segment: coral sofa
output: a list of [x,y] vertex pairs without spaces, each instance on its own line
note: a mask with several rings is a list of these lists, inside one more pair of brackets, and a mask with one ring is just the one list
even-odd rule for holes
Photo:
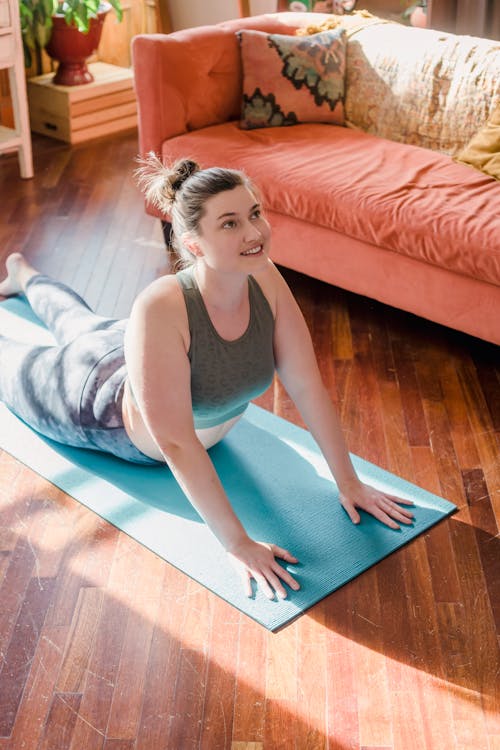
[[319,123],[245,130],[239,126],[242,92],[242,64],[236,30],[253,29],[280,34],[294,34],[297,28],[332,19],[328,15],[286,12],[253,17],[162,35],[138,35],[132,43],[141,154],[154,151],[166,161],[183,157],[196,158],[203,166],[222,165],[244,169],[259,185],[273,230],[273,260],[284,266],[498,344],[500,340],[500,181],[453,159],[500,102],[500,47],[498,43],[365,19],[347,28],[345,122],[343,126]]

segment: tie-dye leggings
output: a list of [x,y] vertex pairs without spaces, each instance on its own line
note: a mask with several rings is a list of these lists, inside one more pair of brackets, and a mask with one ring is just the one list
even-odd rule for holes
[[131,462],[158,465],[162,464],[146,456],[135,447],[128,437],[124,427],[121,410],[126,374],[123,343],[126,320],[115,320],[95,315],[79,295],[65,285],[40,274],[33,277],[27,284],[26,297],[34,312],[54,335],[56,346],[35,346],[19,342],[0,335],[0,399],[13,412],[34,429],[45,436],[66,445],[104,451]]

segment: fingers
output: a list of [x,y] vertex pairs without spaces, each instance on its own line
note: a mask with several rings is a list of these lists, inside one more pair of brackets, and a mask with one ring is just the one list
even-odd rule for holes
[[359,524],[361,519],[359,514],[356,510],[354,506],[348,499],[343,496],[341,496],[340,500],[341,504],[351,520],[355,524]]
[[276,545],[271,545],[271,550],[276,558],[278,557],[292,563],[297,563],[299,560],[288,551]]
[[271,562],[268,566],[261,566],[260,569],[246,568],[247,578],[245,582],[245,588],[247,596],[252,596],[251,582],[250,578],[254,578],[262,592],[270,599],[274,598],[275,594],[281,599],[287,598],[287,592],[282,582],[288,585],[292,590],[296,591],[300,589],[300,584],[293,578],[291,574],[279,565],[275,559],[275,556],[279,557],[292,563],[299,560],[287,550],[272,544],[261,545],[269,551],[272,557]]
[[396,521],[386,512],[380,508],[376,508],[370,512],[375,518],[391,528],[399,531],[400,527]]
[[287,574],[283,569],[279,568],[280,573],[275,573],[271,571],[266,572],[266,574],[256,572],[246,571],[244,583],[245,593],[247,597],[252,597],[253,593],[251,583],[252,577],[256,581],[259,587],[267,598],[272,599],[277,595],[279,599],[283,599],[287,598],[287,592],[280,580],[280,576],[293,590],[300,590],[300,584]]
[[276,593],[279,599],[284,599],[287,597],[287,593],[278,576],[274,573],[270,571],[265,575],[256,575],[255,577],[262,591],[269,599],[273,599]]
[[391,528],[396,530],[400,528],[399,524],[411,525],[414,520],[414,513],[400,505],[414,505],[413,501],[404,499],[390,494],[381,492],[368,485],[361,485],[361,492],[355,493],[353,500],[342,493],[340,495],[340,501],[353,523],[360,523],[360,516],[356,508],[360,508],[371,514],[380,521]]
[[[399,506],[397,499],[392,496],[385,495],[381,504],[385,511],[394,519],[406,524],[411,524],[414,519],[414,514],[408,510]],[[408,502],[412,504],[411,501]]]
[[396,530],[400,529],[399,523],[402,523],[406,525],[410,525],[414,522],[414,517],[412,513],[406,510],[401,508],[392,501],[390,501],[385,498],[381,500],[376,508],[371,511],[372,515],[383,523]]
[[412,505],[414,505],[414,501],[403,498],[386,493],[384,493],[385,497],[399,504]]

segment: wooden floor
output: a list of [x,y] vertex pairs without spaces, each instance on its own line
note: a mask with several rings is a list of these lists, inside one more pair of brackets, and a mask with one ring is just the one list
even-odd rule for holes
[[[320,750],[500,750],[499,684],[500,566],[499,542],[500,496],[500,411],[499,350],[491,345],[290,272],[284,272],[309,322],[326,383],[338,404],[350,451],[458,504],[459,512],[324,600],[278,634],[271,634],[137,544],[6,454],[0,452],[0,750],[63,750]],[[35,140],[35,180],[19,181],[15,156],[0,159],[0,256],[21,248],[40,269],[70,283],[101,313],[126,317],[136,292],[168,269],[159,223],[144,214],[141,198],[131,178],[137,146],[133,135],[73,148],[41,137]],[[301,425],[295,408],[277,382],[258,403]]]

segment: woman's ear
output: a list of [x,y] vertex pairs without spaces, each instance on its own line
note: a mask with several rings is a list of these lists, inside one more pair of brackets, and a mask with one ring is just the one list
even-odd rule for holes
[[196,237],[187,232],[182,235],[181,240],[184,246],[188,249],[191,254],[197,258],[202,256],[203,254]]

